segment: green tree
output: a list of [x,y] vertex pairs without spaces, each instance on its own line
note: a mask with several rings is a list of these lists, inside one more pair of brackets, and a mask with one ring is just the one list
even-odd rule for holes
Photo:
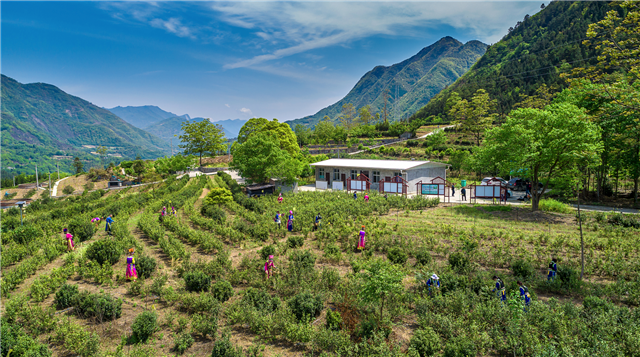
[[236,143],[232,149],[233,158],[231,163],[231,167],[237,170],[241,176],[246,178],[250,183],[258,183],[265,182],[275,174],[276,168],[281,168],[284,162],[290,162],[291,156],[288,152],[280,148],[281,145],[276,135],[268,131],[262,131],[251,134],[244,143]]
[[366,302],[375,303],[380,303],[380,312],[379,321],[382,321],[382,316],[385,302],[389,297],[402,292],[403,288],[402,281],[404,277],[404,273],[399,268],[399,267],[381,259],[374,259],[368,263],[363,272],[359,274],[362,279],[361,294],[362,299]]
[[316,126],[313,133],[316,142],[323,145],[327,144],[328,141],[334,139],[334,133],[335,129],[334,125],[328,116],[325,116],[322,121],[319,122]]
[[295,157],[299,154],[300,150],[296,136],[289,125],[285,123],[281,123],[276,119],[269,121],[264,118],[253,118],[245,123],[239,132],[237,144],[243,144],[252,136],[257,133],[265,132],[269,132],[277,138],[281,149],[286,151],[291,155]]
[[363,125],[368,125],[374,121],[374,118],[370,111],[370,107],[371,106],[367,105],[359,109],[359,118],[358,116],[359,122]]
[[465,99],[460,100],[451,107],[449,114],[454,120],[454,124],[458,125],[463,131],[472,135],[476,140],[477,146],[480,146],[480,140],[485,131],[492,126],[494,115],[489,113],[496,107],[496,100],[490,100],[488,93],[483,89],[479,89],[474,95],[470,103]]
[[199,156],[199,165],[202,166],[202,155],[204,154],[215,155],[217,152],[225,150],[224,140],[225,142],[224,132],[222,126],[218,124],[213,124],[210,120],[206,119],[198,122],[182,122],[182,128],[183,134],[179,136],[182,143],[178,146],[184,149],[184,153],[188,155],[195,154]]
[[144,173],[145,169],[145,165],[143,160],[138,156],[137,156],[131,167],[131,168],[136,176],[138,182],[142,182],[142,177]]
[[76,170],[76,174],[78,174],[82,172],[83,170],[83,164],[79,158],[80,157],[75,157],[73,162],[73,166],[74,166]]
[[345,143],[347,140],[348,136],[348,132],[347,128],[341,125],[338,125],[333,132],[332,139],[337,143]]
[[347,131],[351,130],[354,124],[355,118],[356,120],[356,112],[355,108],[352,103],[345,103],[347,104],[343,104],[341,114],[339,118],[339,123],[347,129]]
[[558,177],[569,179],[575,177],[577,164],[584,161],[591,162],[598,160],[598,155],[602,149],[600,138],[600,128],[590,121],[584,110],[570,103],[562,102],[547,106],[543,109],[523,108],[512,111],[502,126],[491,129],[487,132],[484,144],[476,155],[477,162],[481,168],[506,172],[514,170],[524,169],[529,173],[533,188],[537,188],[539,182],[544,181],[542,192],[532,189],[532,210],[537,210],[540,198],[545,192],[551,179]]
[[96,151],[100,157],[103,168],[104,168],[105,161],[107,156],[108,148],[104,146],[98,146],[97,150]]
[[312,131],[306,126],[301,124],[297,124],[295,127],[294,131],[296,136],[297,142],[299,146],[305,146],[309,144],[311,139]]

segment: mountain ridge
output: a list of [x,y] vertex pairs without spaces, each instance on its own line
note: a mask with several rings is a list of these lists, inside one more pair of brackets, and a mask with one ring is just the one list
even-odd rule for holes
[[[286,122],[293,127],[297,124],[313,126],[325,116],[335,119],[340,113],[343,104],[351,103],[357,109],[370,104],[372,114],[382,110],[384,99],[384,91],[389,89],[388,112],[398,118],[406,117],[425,105],[429,99],[454,81],[467,71],[486,50],[487,45],[475,39],[464,44],[450,36],[446,36],[407,59],[389,66],[378,65],[363,75],[345,97],[333,104],[320,110],[315,114]],[[393,92],[398,85],[398,96],[394,103]],[[395,108],[395,113],[390,111],[393,104],[398,104]]]

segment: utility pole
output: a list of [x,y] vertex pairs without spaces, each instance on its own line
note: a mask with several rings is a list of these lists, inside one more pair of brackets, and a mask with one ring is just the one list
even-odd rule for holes
[[59,169],[59,165],[57,162],[57,180],[61,179],[60,178]]
[[579,189],[579,185],[577,185],[577,189],[578,209],[578,217],[580,230],[581,246],[581,272],[580,277],[581,281],[583,279],[584,271],[584,244],[583,235],[582,224],[580,206],[580,202],[579,195],[580,191]]
[[36,193],[39,188],[39,182],[38,175],[37,164],[35,164],[35,168],[36,184]]

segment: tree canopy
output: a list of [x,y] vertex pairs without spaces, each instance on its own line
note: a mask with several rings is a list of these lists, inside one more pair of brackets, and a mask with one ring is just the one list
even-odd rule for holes
[[258,131],[249,136],[244,143],[237,143],[233,146],[231,167],[238,170],[239,174],[252,183],[259,183],[264,182],[273,177],[284,178],[287,182],[295,181],[296,176],[300,174],[300,163],[286,151],[281,148],[281,143],[274,133],[267,131]]
[[224,130],[220,124],[214,124],[209,120],[203,120],[198,122],[189,122],[189,121],[182,123],[182,131],[185,133],[179,137],[182,142],[179,147],[184,149],[184,153],[188,155],[195,154],[199,156],[199,163],[202,167],[202,155],[204,154],[215,155],[216,153],[225,149],[224,141],[225,142]]
[[264,118],[252,118],[244,124],[239,133],[237,141],[238,144],[244,144],[252,136],[257,133],[265,132],[269,132],[277,137],[281,149],[286,151],[293,156],[297,156],[300,150],[298,144],[296,136],[289,125],[285,123],[281,123],[276,119],[269,121]]

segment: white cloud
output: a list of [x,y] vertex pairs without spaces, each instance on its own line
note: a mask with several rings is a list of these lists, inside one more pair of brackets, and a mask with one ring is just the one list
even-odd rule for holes
[[[254,30],[257,38],[275,45],[279,48],[268,53],[226,64],[225,69],[251,67],[264,62],[278,59],[315,49],[338,45],[347,45],[353,41],[375,35],[406,36],[424,36],[424,27],[446,25],[459,29],[465,29],[476,35],[479,40],[488,43],[496,42],[505,34],[507,29],[523,18],[527,10],[533,15],[538,7],[537,2],[471,2],[312,2],[213,2],[210,7],[220,14],[220,20],[239,27]],[[415,33],[416,27],[423,27],[422,33]]]
[[195,36],[192,29],[182,24],[180,19],[176,18],[169,18],[168,20],[164,20],[159,18],[155,18],[148,22],[150,25],[157,28],[163,29],[180,37],[185,37],[195,39]]
[[245,114],[252,115],[252,111],[248,108],[241,108],[240,111],[241,112]]
[[230,105],[229,104],[225,104],[226,107],[229,108],[230,108]]

